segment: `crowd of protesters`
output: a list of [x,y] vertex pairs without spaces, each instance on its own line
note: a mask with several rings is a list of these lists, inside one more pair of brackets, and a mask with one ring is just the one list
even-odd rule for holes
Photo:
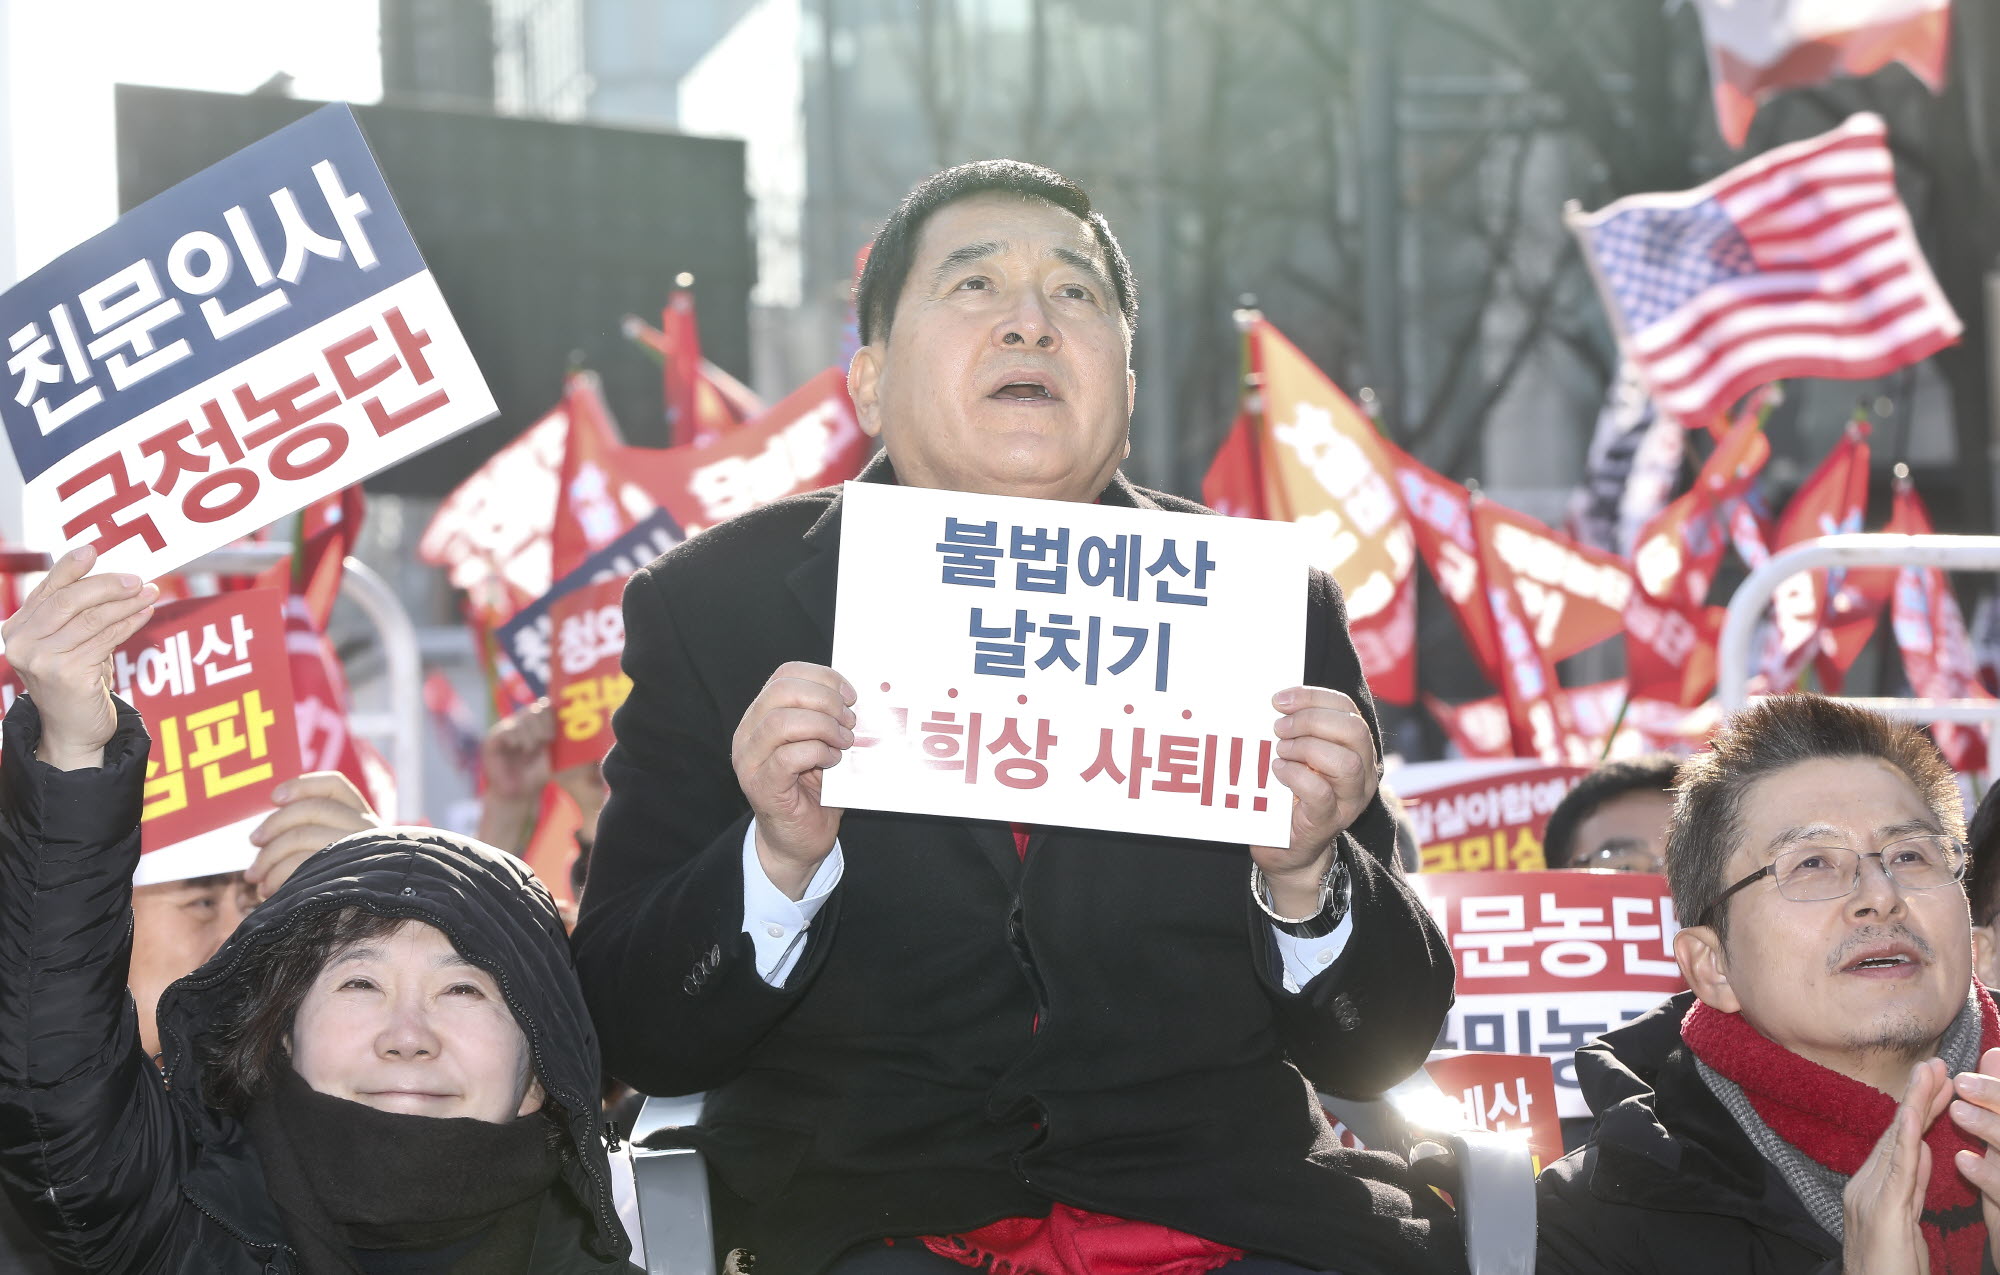
[[[45,1245],[58,1270],[403,1274],[626,1271],[645,1261],[611,1104],[639,1092],[708,1095],[689,1140],[709,1163],[717,1255],[730,1271],[1283,1273],[1458,1271],[1466,1259],[1454,1212],[1399,1156],[1342,1145],[1315,1094],[1376,1096],[1422,1064],[1453,996],[1444,936],[1404,877],[1397,821],[1381,787],[1376,716],[1332,581],[1313,573],[1300,681],[1275,695],[1277,775],[1295,799],[1288,845],[1258,846],[825,807],[818,781],[855,742],[854,693],[829,658],[841,497],[828,490],[782,501],[691,540],[635,576],[625,597],[630,692],[607,763],[549,773],[546,706],[508,716],[486,737],[479,837],[386,826],[342,777],[309,773],[280,788],[245,873],[133,889],[149,740],[143,720],[107,690],[106,662],[153,611],[155,588],[64,555],[0,631],[22,684],[0,747],[0,1165],[13,1227]],[[1595,1123],[1540,1180],[1540,1264],[1544,1270],[1980,1272],[2000,1235],[2000,1027],[1990,994],[2000,889],[1993,800],[1966,825],[1955,777],[1920,731],[1831,700],[1780,696],[1733,718],[1697,758],[1609,765],[1577,787],[1549,821],[1550,866],[1666,873],[1680,918],[1673,951],[1690,989],[1578,1052]],[[922,184],[889,219],[861,277],[852,394],[863,427],[884,446],[860,481],[1194,512],[1199,506],[1125,481],[1138,286],[1111,230],[1080,189],[1050,171],[998,161],[952,169]],[[569,919],[517,856],[549,782],[577,800],[579,917]]]

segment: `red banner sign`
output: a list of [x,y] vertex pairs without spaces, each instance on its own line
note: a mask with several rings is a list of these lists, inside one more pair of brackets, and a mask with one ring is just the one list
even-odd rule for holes
[[621,603],[625,579],[616,577],[585,586],[563,597],[551,608],[553,645],[550,668],[549,697],[558,721],[551,752],[551,769],[558,771],[604,759],[611,745],[610,716],[629,694],[631,681],[619,668],[625,640]]
[[621,476],[643,487],[691,535],[723,520],[794,493],[841,482],[857,475],[870,454],[871,442],[858,425],[841,370],[830,368],[810,380],[755,420],[734,429],[710,444],[665,448],[623,447],[615,452],[615,463]]
[[1685,987],[1671,949],[1678,926],[1665,878],[1653,874],[1546,871],[1527,873],[1425,873],[1410,880],[1445,932],[1457,970],[1457,1000],[1448,1016],[1441,1047],[1487,1053],[1525,1053],[1546,1056],[1553,1063],[1559,1113],[1566,1117],[1590,1114],[1574,1077],[1574,1051],[1599,1035],[1650,1010]]
[[[141,714],[152,740],[145,780],[141,830],[142,858],[133,883],[144,884],[243,870],[256,858],[247,833],[272,810],[271,789],[301,773],[297,726],[294,721],[280,590],[256,589],[161,605],[148,625],[114,652],[114,691]],[[13,668],[0,659],[0,709],[10,705],[22,686]]]
[[1564,1154],[1552,1065],[1548,1058],[1539,1056],[1468,1052],[1430,1059],[1424,1069],[1450,1099],[1461,1106],[1466,1124],[1498,1133],[1521,1132],[1527,1137],[1536,1174]]

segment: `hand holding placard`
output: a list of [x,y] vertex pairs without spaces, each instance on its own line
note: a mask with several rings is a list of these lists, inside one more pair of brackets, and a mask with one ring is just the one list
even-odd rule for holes
[[98,555],[86,545],[63,556],[15,614],[0,629],[7,656],[40,714],[42,732],[36,755],[61,771],[101,766],[103,750],[117,728],[116,710],[109,688],[112,657],[118,646],[139,631],[151,617],[160,590],[130,575],[85,576]]
[[795,660],[779,666],[746,711],[732,739],[732,764],[756,820],[756,846],[761,864],[773,884],[793,900],[802,897],[817,868],[833,850],[843,811],[820,803],[823,770],[838,764],[855,739],[854,689],[841,675],[827,667]]
[[1372,733],[1353,700],[1341,691],[1300,685],[1275,694],[1272,705],[1284,714],[1274,728],[1279,740],[1271,771],[1294,795],[1290,844],[1286,847],[1251,846],[1251,855],[1270,886],[1273,906],[1282,916],[1307,917],[1318,911],[1320,882],[1331,862],[1332,847],[1339,833],[1351,825],[1373,797],[1380,779]]
[[[843,766],[824,775],[829,802],[840,806],[1273,846],[1288,870],[1314,858],[1366,800],[1360,792],[1311,786],[1306,839],[1294,837],[1295,795],[1274,770],[1284,740],[1272,732],[1273,693],[1304,680],[1310,571],[1298,526],[1153,508],[1040,500],[858,482],[846,485],[840,508],[840,562],[831,662],[856,690],[857,739]],[[1313,742],[1323,733],[1311,716],[1290,746],[1340,770]]]

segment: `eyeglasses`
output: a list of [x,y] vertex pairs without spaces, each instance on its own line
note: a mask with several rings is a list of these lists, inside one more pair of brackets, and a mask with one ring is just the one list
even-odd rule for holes
[[1626,872],[1660,873],[1662,868],[1659,854],[1648,845],[1631,840],[1622,839],[1604,843],[1581,859],[1571,863],[1572,868]]
[[1966,845],[1946,835],[1927,834],[1898,840],[1866,854],[1838,845],[1805,845],[1783,851],[1773,862],[1735,882],[1704,910],[1698,924],[1706,924],[1730,897],[1767,876],[1774,877],[1780,896],[1795,902],[1826,901],[1848,897],[1859,885],[1862,859],[1874,857],[1902,891],[1938,889],[1956,883],[1963,877],[1969,859]]

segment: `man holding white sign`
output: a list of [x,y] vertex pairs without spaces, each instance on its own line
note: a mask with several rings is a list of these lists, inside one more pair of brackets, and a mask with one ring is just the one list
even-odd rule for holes
[[[1451,1000],[1451,967],[1435,925],[1394,871],[1394,828],[1380,800],[1374,716],[1331,579],[1311,572],[1285,667],[1245,673],[1277,691],[1264,715],[1281,845],[1133,833],[1137,777],[1059,827],[977,800],[950,814],[836,808],[821,800],[825,781],[897,704],[893,676],[856,686],[832,666],[836,593],[878,564],[841,562],[843,499],[828,490],[788,499],[705,532],[636,575],[626,594],[626,670],[633,682],[604,771],[610,786],[577,937],[579,966],[613,1073],[647,1093],[709,1092],[695,1140],[710,1158],[718,1248],[785,1272],[947,1271],[980,1264],[1064,1275],[1096,1266],[1167,1273],[1455,1270],[1459,1239],[1439,1203],[1390,1156],[1341,1149],[1311,1091],[1376,1094],[1421,1064]],[[1121,249],[1083,191],[1049,170],[1000,160],[951,169],[920,184],[882,229],[858,289],[862,340],[848,380],[862,426],[885,445],[861,482],[1147,512],[1165,537],[1200,506],[1126,483],[1135,287]],[[1189,678],[1225,679],[1216,667],[1172,666],[1161,640],[1123,712]],[[1052,505],[1021,505],[1023,519],[1053,525]],[[1271,802],[1242,778],[1244,807]],[[1047,709],[1022,689],[1023,715]]]

